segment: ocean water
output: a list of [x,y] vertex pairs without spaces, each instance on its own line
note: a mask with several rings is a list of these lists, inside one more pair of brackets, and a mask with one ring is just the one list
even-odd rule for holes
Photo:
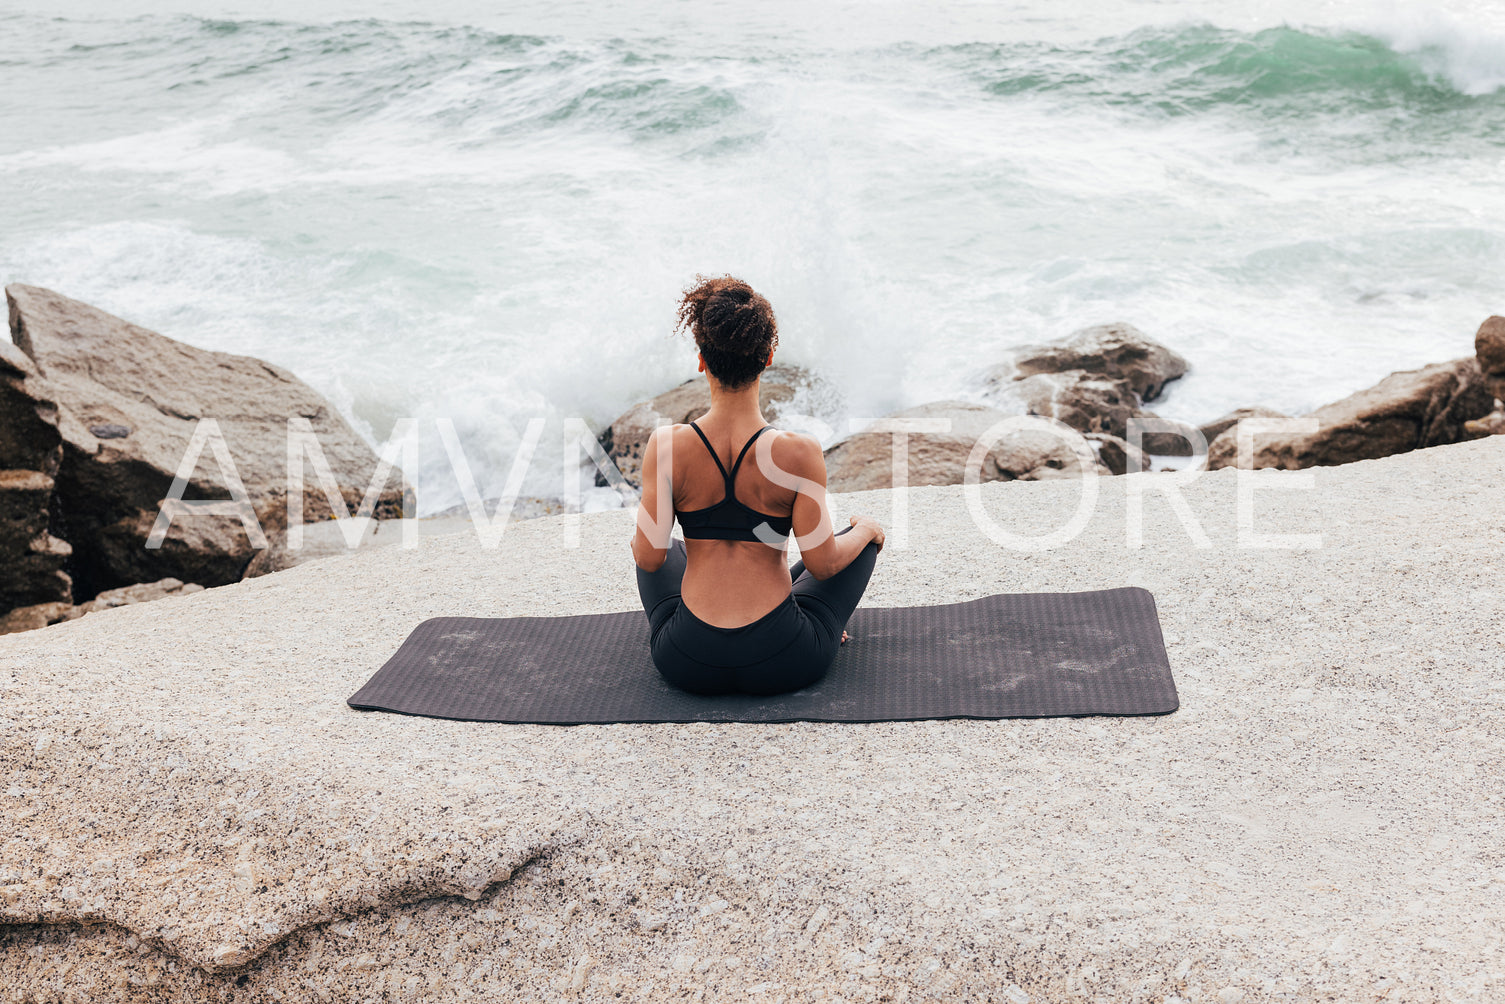
[[1194,367],[1154,408],[1164,416],[1198,422],[1244,404],[1304,412],[1401,369],[1469,354],[1478,321],[1505,308],[1505,4],[1143,2],[628,4],[271,0],[257,4],[64,1],[0,6],[0,280],[49,286],[196,345],[260,356],[290,368],[329,396],[372,442],[384,442],[399,417],[416,418],[420,507],[439,512],[462,498],[436,424],[452,420],[484,494],[500,495],[530,419],[548,420],[523,490],[558,495],[564,418],[602,426],[630,405],[695,374],[693,345],[670,335],[676,294],[699,272],[739,274],[768,295],[781,318],[780,359],[818,370],[840,395],[811,403],[829,440],[853,421],[937,398],[978,396],[978,375],[1018,346],[1103,321],[1127,320],[1186,355]]

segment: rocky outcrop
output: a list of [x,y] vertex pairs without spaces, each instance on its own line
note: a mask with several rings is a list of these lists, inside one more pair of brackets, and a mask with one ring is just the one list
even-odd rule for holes
[[[901,410],[825,450],[828,491],[851,492],[893,487],[894,435],[892,419],[943,420],[950,422],[949,432],[905,432],[908,485],[952,485],[964,483],[966,466],[976,443],[998,423],[1022,418],[994,408],[960,401],[943,401]],[[1033,428],[1011,429],[1001,435],[984,456],[978,478],[981,482],[1050,480],[1100,473],[1095,462],[1083,463],[1068,431],[1039,420]],[[1077,445],[1090,456],[1091,448],[1078,438]]]
[[1494,315],[1488,318],[1482,323],[1476,334],[1475,341],[1476,357],[1488,390],[1496,399],[1505,400],[1505,316]]
[[1199,427],[1199,430],[1209,445],[1225,432],[1234,427],[1241,421],[1247,418],[1286,418],[1285,413],[1262,407],[1243,407],[1230,412]]
[[[1293,470],[1317,466],[1330,466],[1394,455],[1417,449],[1459,442],[1470,438],[1465,423],[1489,414],[1495,400],[1486,387],[1478,362],[1472,357],[1391,374],[1377,385],[1323,407],[1301,419],[1272,419],[1273,428],[1254,435],[1254,455],[1242,464],[1238,456],[1237,425],[1224,432],[1209,446],[1208,469],[1242,466]],[[1317,431],[1301,432],[1296,423],[1316,419]]]
[[[643,450],[652,431],[662,424],[683,424],[697,419],[709,409],[711,401],[709,387],[704,377],[695,377],[648,401],[637,404],[613,421],[599,438],[602,447],[628,482],[635,488],[641,488],[640,477]],[[810,372],[800,367],[775,364],[764,371],[761,381],[759,399],[764,416],[771,423],[776,423],[781,410],[794,402],[801,391],[810,389],[818,381]],[[606,479],[598,474],[597,485],[606,485]]]
[[[1185,359],[1127,323],[1115,323],[1085,328],[1054,344],[1024,347],[1009,361],[986,373],[984,381],[996,395],[1022,403],[1028,413],[1054,419],[1085,433],[1103,433],[1126,440],[1129,420],[1137,417],[1156,418],[1142,406],[1160,395],[1167,383],[1183,375],[1188,367]],[[1155,432],[1146,438],[1148,452],[1187,455],[1191,449],[1178,435]]]
[[[171,577],[212,586],[238,580],[255,552],[240,519],[223,516],[176,519],[160,550],[143,546],[200,418],[216,420],[258,519],[270,535],[286,524],[286,459],[289,418],[308,419],[351,511],[358,507],[377,465],[377,457],[325,399],[285,370],[253,358],[194,348],[43,288],[12,284],[6,289],[15,350],[5,353],[5,413],[40,416],[29,432],[0,441],[0,463],[22,467],[8,449],[30,461],[46,449],[45,418],[54,414],[61,451],[56,468],[53,529],[74,547],[70,565],[77,597],[88,598],[105,589]],[[205,449],[186,490],[186,499],[227,498],[228,491],[211,450]],[[381,518],[401,515],[404,487],[396,472],[380,495],[375,514]],[[329,508],[311,469],[305,481],[304,513],[309,520],[327,516]]]
[[1057,374],[1079,369],[1095,378],[1121,382],[1143,401],[1152,401],[1161,394],[1166,384],[1184,375],[1188,369],[1188,363],[1183,357],[1152,339],[1131,324],[1118,322],[1083,328],[1057,343],[1022,348],[1016,352],[1012,364],[1019,380],[1037,374]]

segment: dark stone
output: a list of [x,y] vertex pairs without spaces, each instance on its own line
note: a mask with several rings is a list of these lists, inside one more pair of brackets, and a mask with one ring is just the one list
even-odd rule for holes
[[1098,444],[1098,458],[1112,475],[1153,471],[1153,466],[1150,457],[1145,451],[1137,449],[1124,439],[1104,433],[1087,433],[1086,438],[1090,441]]
[[1198,429],[1189,425],[1160,418],[1152,413],[1144,412],[1135,418],[1143,420],[1152,420],[1157,425],[1168,424],[1174,425],[1175,429],[1142,430],[1140,446],[1146,454],[1165,456],[1190,456],[1194,455]]

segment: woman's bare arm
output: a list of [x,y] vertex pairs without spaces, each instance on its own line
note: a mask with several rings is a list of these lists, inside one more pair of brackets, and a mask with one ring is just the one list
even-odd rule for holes
[[815,440],[802,436],[789,436],[790,442],[782,466],[786,472],[799,478],[800,484],[793,506],[792,516],[793,528],[805,567],[816,579],[823,580],[835,575],[847,567],[869,542],[876,541],[882,546],[884,535],[877,521],[869,517],[852,517],[852,531],[836,535],[833,531],[827,500],[826,486],[827,474],[821,449]]
[[636,565],[647,572],[656,572],[663,564],[667,554],[673,521],[672,445],[673,429],[658,428],[652,432],[644,449],[641,471],[642,489],[631,546]]

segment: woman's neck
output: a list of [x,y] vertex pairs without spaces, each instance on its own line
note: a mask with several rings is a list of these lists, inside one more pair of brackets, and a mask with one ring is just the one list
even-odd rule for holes
[[754,380],[749,386],[734,391],[726,390],[714,380],[708,378],[712,404],[706,415],[707,419],[713,417],[719,423],[738,425],[755,422],[759,425],[767,424],[761,413],[760,400],[760,380]]

